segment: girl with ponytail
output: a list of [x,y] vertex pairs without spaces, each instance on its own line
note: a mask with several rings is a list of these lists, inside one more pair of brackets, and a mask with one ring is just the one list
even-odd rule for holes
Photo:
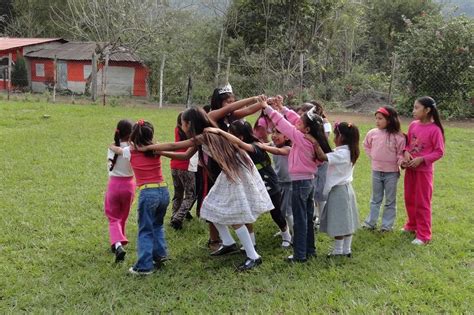
[[[129,214],[132,202],[134,198],[135,187],[135,183],[133,179],[133,172],[129,161],[118,155],[109,149],[108,152],[108,166],[109,178],[107,190],[105,196],[105,214],[109,222],[109,232],[111,248],[112,252],[115,253],[115,262],[123,261],[126,253],[123,247],[128,241],[125,235],[125,227]],[[127,147],[132,129],[132,122],[128,120],[120,120],[117,125],[114,136],[114,142],[115,146],[123,148]]]
[[427,95],[416,100],[414,104],[413,115],[415,119],[409,126],[407,138],[407,145],[404,151],[404,160],[402,163],[402,167],[406,168],[404,183],[405,189],[405,202],[407,213],[407,222],[402,230],[405,232],[411,232],[416,234],[416,238],[411,243],[415,245],[426,245],[431,239],[431,203],[433,188],[434,162],[438,160],[444,155],[445,147],[444,129],[441,123],[435,100]]

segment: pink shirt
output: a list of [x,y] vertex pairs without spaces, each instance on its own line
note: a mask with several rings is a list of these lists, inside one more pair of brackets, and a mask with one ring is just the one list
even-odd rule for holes
[[288,158],[288,171],[292,181],[300,180],[313,179],[317,170],[317,166],[322,163],[316,160],[312,143],[304,137],[304,134],[300,131],[279,113],[269,106],[265,108],[265,112],[270,118],[278,130],[292,141],[292,146]]
[[260,117],[257,121],[257,128],[254,129],[254,134],[256,137],[262,141],[267,142],[268,140],[268,134],[272,133],[273,124],[269,121],[263,117]]
[[160,155],[157,155],[153,157],[148,157],[142,152],[135,150],[130,150],[129,147],[123,150],[123,157],[129,159],[135,176],[137,186],[140,186],[144,184],[159,183],[164,181],[162,174]]
[[425,161],[413,170],[418,171],[432,172],[434,169],[434,162],[440,159],[444,155],[445,147],[443,136],[440,128],[433,122],[424,124],[417,120],[409,124],[408,133],[408,141],[405,150],[409,152],[414,158],[419,157],[423,157]]
[[406,145],[406,141],[404,136],[402,133],[392,134],[388,133],[385,129],[374,128],[368,132],[364,140],[363,145],[366,153],[372,161],[372,170],[383,172],[399,172],[399,165],[403,159],[403,151]]

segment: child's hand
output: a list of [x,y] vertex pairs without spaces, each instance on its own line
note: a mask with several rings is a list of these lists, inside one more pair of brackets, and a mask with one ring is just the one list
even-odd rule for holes
[[306,134],[304,135],[305,139],[309,140],[313,145],[319,145],[317,141],[313,136],[309,134]]
[[407,164],[407,166],[411,168],[415,168],[419,166],[422,162],[423,164],[424,158],[422,157],[418,157],[414,158],[410,161]]
[[212,133],[216,134],[219,134],[221,130],[218,128],[212,127],[208,127],[203,130],[206,132]]
[[411,154],[407,151],[404,151],[404,158],[406,162],[408,162],[412,160],[413,158]]

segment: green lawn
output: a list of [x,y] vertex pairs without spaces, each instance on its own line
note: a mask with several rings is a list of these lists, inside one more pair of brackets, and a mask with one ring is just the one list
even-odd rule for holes
[[[144,278],[128,275],[127,270],[135,260],[137,224],[135,206],[131,213],[128,227],[129,245],[125,264],[115,265],[109,251],[107,222],[103,212],[103,196],[107,181],[106,162],[106,147],[112,140],[116,123],[120,118],[146,119],[154,123],[157,141],[172,141],[178,109],[156,109],[136,107],[104,107],[96,105],[59,105],[0,101],[1,172],[0,197],[0,312],[67,313],[136,313],[149,312],[202,313],[326,313],[330,312],[371,313],[470,313],[474,311],[473,258],[473,212],[474,176],[472,158],[474,154],[474,129],[446,128],[447,154],[436,166],[433,205],[433,242],[427,247],[413,247],[410,237],[396,232],[385,234],[360,230],[353,239],[353,259],[326,260],[325,256],[333,242],[325,235],[317,235],[318,257],[306,264],[289,265],[282,260],[289,252],[279,248],[280,240],[272,237],[277,228],[268,215],[263,216],[256,224],[258,246],[264,262],[258,269],[245,274],[237,274],[233,270],[245,257],[238,255],[222,258],[210,258],[205,245],[208,236],[206,224],[195,219],[177,232],[166,226],[168,244],[172,260],[159,272]],[[363,153],[355,168],[354,187],[357,193],[361,219],[367,215],[370,195],[370,163]],[[397,231],[405,220],[402,178],[399,187]],[[171,184],[168,160],[164,159],[164,172],[167,182]],[[368,124],[360,126],[362,137],[372,126]]]

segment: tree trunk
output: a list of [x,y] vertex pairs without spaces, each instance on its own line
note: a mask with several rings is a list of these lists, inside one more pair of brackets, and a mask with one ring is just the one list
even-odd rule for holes
[[165,63],[165,59],[166,57],[164,53],[162,59],[162,60],[160,68],[160,79],[159,96],[159,108],[162,108],[163,100],[163,76]]

